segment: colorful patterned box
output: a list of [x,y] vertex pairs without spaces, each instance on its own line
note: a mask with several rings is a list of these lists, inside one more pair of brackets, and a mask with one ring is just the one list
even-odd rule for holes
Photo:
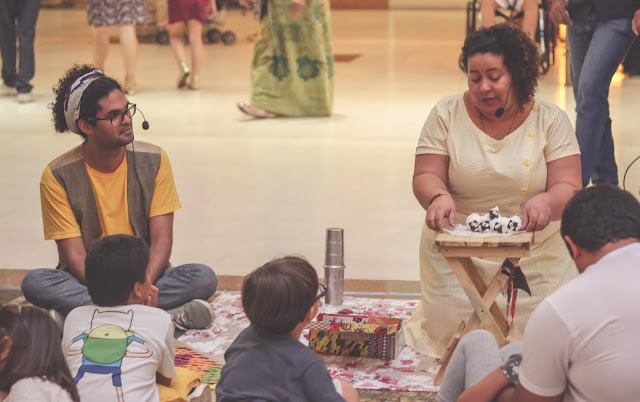
[[344,356],[375,358],[387,360],[395,359],[404,345],[402,334],[402,320],[397,318],[379,317],[356,315],[319,314],[316,321],[309,324],[309,347],[317,353]]

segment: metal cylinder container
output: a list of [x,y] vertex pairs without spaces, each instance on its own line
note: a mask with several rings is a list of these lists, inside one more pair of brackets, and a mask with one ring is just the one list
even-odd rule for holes
[[342,305],[344,288],[344,230],[341,228],[328,228],[326,231],[326,246],[324,270],[325,283],[327,287],[327,293],[325,297],[325,303],[329,305]]

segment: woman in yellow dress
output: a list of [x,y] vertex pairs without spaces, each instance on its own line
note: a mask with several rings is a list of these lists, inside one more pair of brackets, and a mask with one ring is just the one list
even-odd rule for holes
[[[446,225],[464,224],[467,216],[475,212],[483,214],[497,205],[504,216],[520,215],[524,229],[535,233],[531,256],[519,261],[532,292],[531,298],[524,294],[518,298],[516,321],[522,331],[531,313],[543,298],[576,275],[577,271],[560,235],[560,217],[566,203],[581,186],[580,153],[574,131],[565,112],[554,105],[534,97],[538,76],[538,53],[534,44],[522,31],[502,23],[476,32],[466,40],[463,49],[463,61],[468,72],[468,90],[462,94],[445,97],[433,108],[424,126],[417,146],[413,182],[414,194],[426,211],[420,247],[420,262],[422,299],[406,327],[407,343],[420,353],[439,358],[460,322],[467,320],[474,310],[443,256],[436,252],[434,241],[436,235]],[[499,260],[474,258],[473,262],[487,283],[497,271]],[[505,300],[501,295],[497,301],[504,310]]]

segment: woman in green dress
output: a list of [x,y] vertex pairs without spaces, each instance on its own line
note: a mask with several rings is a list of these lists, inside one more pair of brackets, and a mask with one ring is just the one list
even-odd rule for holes
[[260,36],[255,44],[252,66],[252,92],[250,104],[239,103],[238,107],[244,113],[260,118],[283,116],[327,116],[331,114],[333,102],[334,72],[334,61],[331,43],[330,11],[329,0],[264,0],[260,24]]

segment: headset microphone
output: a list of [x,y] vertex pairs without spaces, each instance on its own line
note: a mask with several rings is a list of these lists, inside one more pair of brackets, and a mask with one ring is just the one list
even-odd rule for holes
[[142,124],[143,131],[144,130],[148,130],[149,128],[149,123],[146,119],[142,111],[138,108],[137,107],[138,112],[139,110],[144,120]]
[[508,99],[510,93],[511,85],[510,85],[504,105],[497,109],[496,110],[494,113],[497,118],[499,118],[504,114],[506,105],[507,105]]

